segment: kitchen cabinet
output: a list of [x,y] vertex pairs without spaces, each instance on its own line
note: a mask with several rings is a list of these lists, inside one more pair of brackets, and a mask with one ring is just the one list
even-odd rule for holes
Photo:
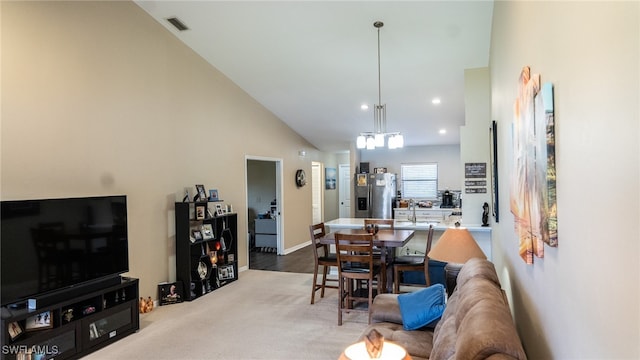
[[[416,208],[415,213],[416,217],[416,221],[423,222],[444,223],[448,223],[453,212],[459,212],[459,209],[447,208]],[[411,220],[413,213],[413,209],[409,208],[394,208],[394,219],[399,220]]]

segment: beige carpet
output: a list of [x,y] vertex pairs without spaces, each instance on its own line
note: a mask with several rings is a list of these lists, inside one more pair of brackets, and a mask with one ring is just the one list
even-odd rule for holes
[[347,346],[355,342],[367,325],[367,314],[355,312],[345,315],[342,326],[337,326],[337,289],[327,289],[324,298],[319,298],[318,291],[315,305],[310,305],[312,274],[307,274],[248,270],[241,273],[238,281],[194,301],[154,308],[151,313],[141,314],[141,326],[140,331],[83,358],[88,360],[115,359],[326,359],[336,359]]

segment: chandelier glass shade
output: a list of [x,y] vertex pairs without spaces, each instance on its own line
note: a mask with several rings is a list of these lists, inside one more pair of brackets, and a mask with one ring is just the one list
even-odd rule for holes
[[378,103],[374,107],[374,132],[361,132],[356,140],[356,147],[359,149],[364,149],[371,150],[377,148],[384,147],[386,142],[389,149],[403,148],[404,144],[403,135],[399,132],[386,132],[386,104],[382,104],[381,99],[380,55],[380,28],[385,25],[380,21],[376,21],[373,25],[378,30]]

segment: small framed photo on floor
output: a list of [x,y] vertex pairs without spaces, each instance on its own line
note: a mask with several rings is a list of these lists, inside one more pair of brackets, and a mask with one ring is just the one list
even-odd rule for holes
[[173,304],[183,302],[183,288],[181,280],[176,282],[168,283],[169,282],[160,283],[158,286],[159,296],[160,302],[160,306]]

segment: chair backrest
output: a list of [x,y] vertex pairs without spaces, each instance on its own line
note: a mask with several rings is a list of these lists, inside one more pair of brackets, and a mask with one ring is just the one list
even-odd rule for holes
[[426,250],[424,256],[424,270],[426,285],[430,287],[429,265],[429,259],[428,255],[431,249],[434,231],[433,225],[430,225],[429,228],[427,236],[426,246]]
[[[347,273],[354,275],[353,277],[366,278],[372,276],[374,266],[373,235],[369,234],[343,234],[339,232],[335,234],[336,253],[338,262],[338,269],[340,274]],[[356,267],[360,270],[369,270],[366,272],[361,271],[353,273]]]
[[364,219],[364,228],[366,229],[368,225],[377,225],[380,227],[382,224],[382,228],[393,229],[394,229],[394,219],[372,219],[366,218],[368,219]]
[[[319,257],[321,257],[329,255],[329,246],[325,244],[322,244],[318,241],[327,234],[325,232],[325,227],[324,223],[320,223],[309,226],[311,242],[312,242],[312,247],[314,255],[314,258],[317,263]],[[319,251],[320,247],[322,250]]]

